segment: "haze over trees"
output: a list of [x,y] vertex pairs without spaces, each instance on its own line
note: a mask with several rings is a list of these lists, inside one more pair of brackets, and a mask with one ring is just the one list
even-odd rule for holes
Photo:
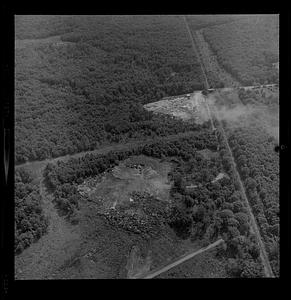
[[268,253],[272,268],[277,276],[279,272],[279,263],[278,259],[279,253],[279,167],[279,157],[278,153],[274,151],[274,139],[269,136],[260,126],[249,128],[238,128],[230,131],[229,138],[229,143],[232,149],[237,165],[245,186],[247,195],[261,232]]

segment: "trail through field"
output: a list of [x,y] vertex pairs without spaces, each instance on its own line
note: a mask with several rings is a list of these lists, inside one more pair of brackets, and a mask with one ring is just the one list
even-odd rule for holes
[[222,239],[220,239],[215,242],[211,244],[206,247],[199,249],[199,250],[186,255],[163,267],[156,270],[152,271],[145,275],[141,275],[139,274],[135,277],[130,277],[133,279],[150,279],[155,277],[173,268],[190,259],[197,255],[202,253],[210,249],[215,247],[225,241]]
[[64,261],[68,257],[77,251],[80,243],[80,235],[78,226],[74,226],[67,222],[63,217],[59,216],[57,211],[52,202],[52,195],[49,195],[46,190],[43,182],[41,180],[40,185],[40,191],[42,198],[42,205],[45,214],[49,219],[49,224],[48,233],[46,234],[19,255],[15,256],[15,279],[53,279],[54,275],[58,268]]

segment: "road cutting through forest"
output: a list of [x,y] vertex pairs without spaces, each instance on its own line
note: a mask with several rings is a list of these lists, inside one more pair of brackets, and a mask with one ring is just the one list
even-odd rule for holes
[[[229,153],[231,158],[231,164],[232,164],[238,180],[244,201],[245,201],[250,219],[250,224],[252,230],[256,236],[259,245],[260,251],[260,258],[262,262],[264,268],[264,272],[266,277],[274,277],[272,270],[264,244],[257,224],[247,197],[246,195],[244,186],[242,182],[238,171],[236,165],[231,149],[228,143],[228,140],[225,133],[223,126],[219,120],[216,116],[216,112],[214,106],[213,109],[214,116],[218,123],[222,131],[224,140],[225,140],[227,147]],[[193,48],[195,53],[198,57],[198,60],[200,64],[203,75],[204,73],[205,83],[205,89],[209,90],[209,85],[202,61],[197,50],[192,34],[188,25],[186,17],[184,15],[184,20],[186,24],[187,30],[189,34]]]
[[197,255],[202,253],[208,250],[217,246],[223,242],[225,241],[222,239],[220,239],[215,242],[209,245],[189,254],[187,254],[171,263],[163,267],[150,272],[144,275],[139,275],[135,277],[134,276],[130,279],[150,279],[156,277],[161,274],[173,268],[190,259]]
[[231,157],[231,164],[232,164],[238,180],[244,201],[245,201],[250,218],[250,222],[251,228],[254,234],[256,235],[260,250],[260,256],[262,263],[264,267],[264,272],[267,278],[268,277],[274,277],[265,247],[264,243],[260,234],[260,232],[257,224],[247,197],[246,194],[245,189],[236,166],[236,164],[230,147],[223,127],[221,123],[219,121],[221,127],[226,144]]

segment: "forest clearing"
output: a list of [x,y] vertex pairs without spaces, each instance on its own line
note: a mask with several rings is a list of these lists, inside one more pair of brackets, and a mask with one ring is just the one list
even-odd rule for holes
[[[279,180],[279,153],[273,150],[279,145],[279,109],[277,15],[157,16],[109,16],[50,16],[30,18],[19,16],[16,22],[15,53],[15,279],[97,279],[146,278],[154,274],[154,278],[247,278],[280,277]],[[241,34],[243,44],[236,37],[237,32]]]

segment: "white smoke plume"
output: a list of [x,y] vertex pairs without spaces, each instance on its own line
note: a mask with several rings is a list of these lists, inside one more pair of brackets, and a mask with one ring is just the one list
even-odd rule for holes
[[233,127],[245,127],[257,125],[261,126],[268,134],[274,138],[277,143],[279,143],[279,117],[278,106],[274,109],[266,106],[267,105],[245,105],[241,103],[234,103],[230,106],[225,105],[221,105],[216,97],[211,95],[207,99],[208,104],[215,109],[216,113],[216,117],[221,121],[223,120],[228,122]]

